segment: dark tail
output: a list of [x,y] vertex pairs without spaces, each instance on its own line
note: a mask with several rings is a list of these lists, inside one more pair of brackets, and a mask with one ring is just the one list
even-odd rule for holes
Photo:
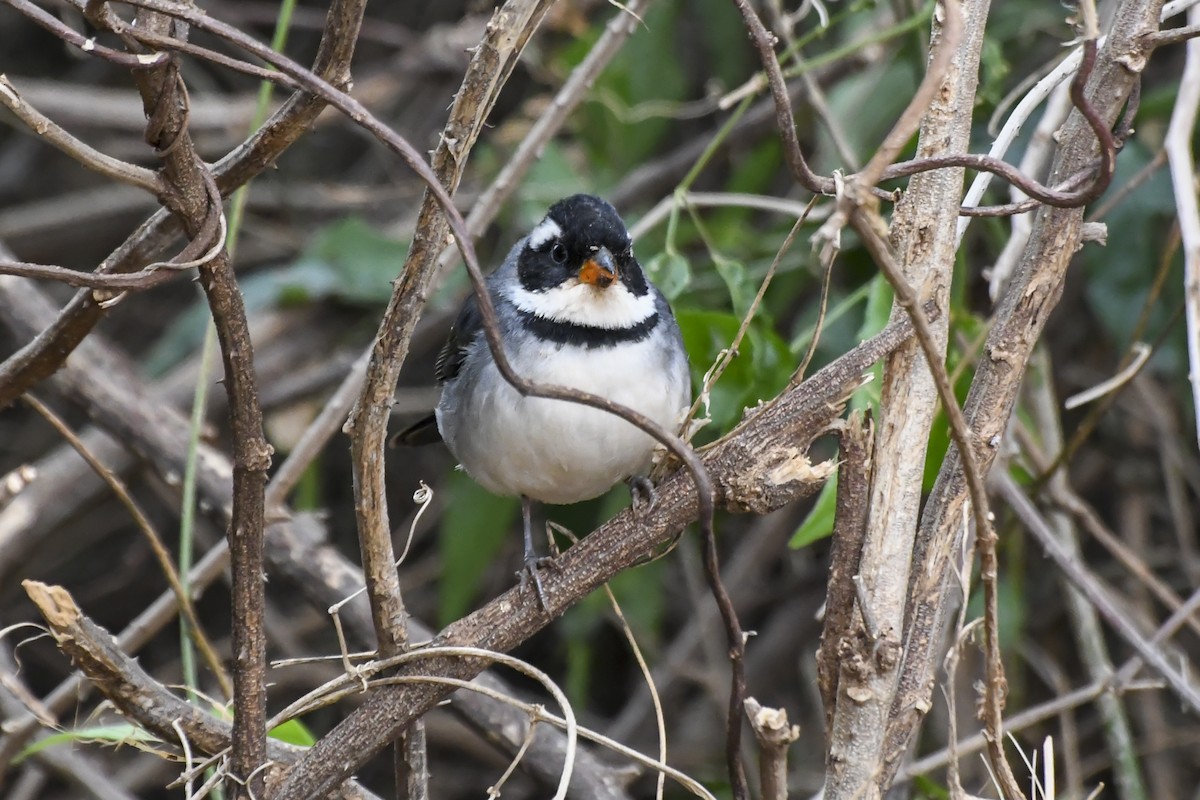
[[396,434],[390,441],[391,446],[422,446],[441,442],[442,438],[438,429],[435,416],[431,414]]

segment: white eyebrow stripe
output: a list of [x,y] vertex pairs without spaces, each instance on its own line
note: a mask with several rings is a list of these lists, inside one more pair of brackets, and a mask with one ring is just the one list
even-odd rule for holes
[[539,250],[550,241],[561,236],[562,231],[559,225],[552,219],[548,217],[540,222],[530,233],[528,239],[528,245],[531,249]]

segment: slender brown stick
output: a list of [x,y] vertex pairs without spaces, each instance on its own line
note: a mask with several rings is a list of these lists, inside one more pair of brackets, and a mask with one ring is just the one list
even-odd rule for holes
[[40,137],[84,166],[112,180],[139,188],[156,195],[162,188],[155,173],[151,170],[121,161],[96,150],[67,132],[24,100],[6,76],[0,74],[0,103],[6,107]]
[[192,601],[181,582],[174,562],[153,525],[127,490],[123,482],[109,469],[97,459],[95,455],[54,411],[32,395],[26,395],[23,399],[61,435],[113,492],[132,517],[136,526],[146,539],[174,595],[180,610],[187,621],[192,638],[216,679],[226,697],[231,697],[233,693],[232,683],[222,663],[199,621]]
[[94,38],[85,37],[52,15],[28,0],[3,0],[37,24],[64,41],[78,48],[85,53],[98,56],[117,65],[133,70],[145,70],[159,67],[169,59],[167,53],[139,54],[122,52],[97,44]]
[[[0,364],[0,408],[5,407],[22,393],[53,373],[105,315],[107,307],[90,291],[82,291],[76,294],[49,326]],[[305,92],[295,92],[262,127],[215,166],[218,186],[225,195],[275,163],[280,154],[305,133],[326,104],[322,99]],[[343,86],[349,81],[349,66],[365,6],[365,0],[333,0],[326,18],[326,24],[313,70],[334,85]],[[174,238],[179,228],[176,220],[163,208],[139,226],[98,268],[97,272],[130,272],[153,260]],[[198,254],[181,255],[175,260],[184,261],[194,259]],[[80,0],[75,4],[82,9],[84,3]],[[57,19],[51,18],[52,23],[61,26]]]
[[149,289],[185,274],[177,271],[163,270],[141,272],[130,274],[116,274],[85,272],[53,265],[36,264],[5,259],[0,259],[0,273],[35,279],[52,280],[69,286],[108,290],[122,292]]

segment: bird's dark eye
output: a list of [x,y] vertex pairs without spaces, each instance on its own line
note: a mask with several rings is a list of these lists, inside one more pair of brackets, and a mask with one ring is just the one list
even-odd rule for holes
[[568,254],[566,248],[560,243],[555,243],[551,250],[551,257],[555,263],[560,264],[565,263]]

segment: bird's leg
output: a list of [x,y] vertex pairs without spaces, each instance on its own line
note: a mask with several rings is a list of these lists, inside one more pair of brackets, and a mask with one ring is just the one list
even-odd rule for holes
[[657,493],[652,482],[645,475],[632,475],[626,480],[630,490],[633,511],[635,516],[640,517],[652,509],[657,500]]
[[519,574],[522,587],[526,586],[531,579],[540,605],[543,611],[548,611],[548,606],[538,570],[540,566],[551,560],[538,557],[534,543],[532,525],[532,506],[533,502],[529,497],[521,496],[523,524],[524,548],[524,566]]

